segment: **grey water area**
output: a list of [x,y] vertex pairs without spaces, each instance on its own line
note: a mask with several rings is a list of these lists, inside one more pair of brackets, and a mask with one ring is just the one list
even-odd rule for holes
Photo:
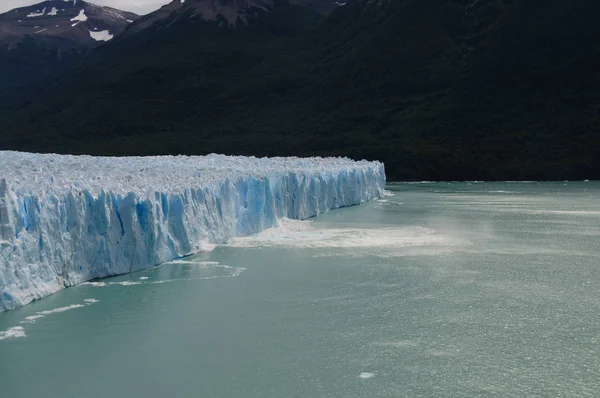
[[600,182],[531,183],[449,183],[389,184],[389,193],[381,200],[331,212],[308,221],[283,221],[281,227],[252,237],[236,239],[214,250],[147,270],[70,288],[17,310],[0,314],[0,397],[492,397],[583,397],[600,396]]

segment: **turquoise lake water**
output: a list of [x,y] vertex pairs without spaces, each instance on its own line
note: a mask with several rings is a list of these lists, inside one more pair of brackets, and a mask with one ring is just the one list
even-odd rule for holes
[[440,183],[390,184],[388,197],[362,206],[338,210],[309,221],[284,221],[280,229],[266,231],[255,237],[237,239],[214,250],[148,270],[70,288],[14,311],[0,314],[0,397],[495,397],[600,397],[600,182],[564,182],[558,183]]

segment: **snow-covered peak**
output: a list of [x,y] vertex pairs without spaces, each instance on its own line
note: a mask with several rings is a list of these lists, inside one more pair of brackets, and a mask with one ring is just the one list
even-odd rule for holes
[[[92,47],[107,40],[109,36],[114,36],[122,32],[126,27],[139,18],[135,14],[78,0],[49,0],[34,5],[15,9],[0,15],[0,45],[7,41],[9,45],[28,35],[32,35],[48,37],[56,37],[86,47]],[[107,35],[100,37],[95,37],[89,34],[89,31],[108,31]]]
[[245,20],[250,16],[255,14],[257,10],[267,11],[273,8],[273,0],[217,1],[211,0],[174,0],[157,10],[144,16],[138,22],[128,33],[134,33],[149,27],[159,21],[169,18],[176,18],[188,19],[193,16],[201,18],[205,20],[213,21],[223,17],[230,25],[234,25],[238,19]]

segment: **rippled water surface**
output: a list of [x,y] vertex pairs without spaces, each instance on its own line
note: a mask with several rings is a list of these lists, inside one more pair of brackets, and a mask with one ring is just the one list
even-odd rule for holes
[[600,182],[564,183],[452,183],[390,184],[390,195],[373,203],[332,212],[308,222],[284,221],[281,227],[253,237],[236,239],[209,252],[141,272],[80,285],[0,316],[0,397],[485,397],[594,397],[600,394]]

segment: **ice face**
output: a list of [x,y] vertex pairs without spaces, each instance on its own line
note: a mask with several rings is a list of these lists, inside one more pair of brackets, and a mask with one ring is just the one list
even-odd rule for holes
[[233,157],[220,155],[198,156],[125,157],[121,158],[32,154],[0,150],[0,311],[13,309],[66,287],[97,278],[120,274],[146,268],[200,251],[208,244],[223,243],[232,237],[247,236],[275,226],[280,218],[305,219],[332,209],[359,204],[383,196],[385,180],[384,165],[378,162],[356,161],[344,158],[271,158]]

